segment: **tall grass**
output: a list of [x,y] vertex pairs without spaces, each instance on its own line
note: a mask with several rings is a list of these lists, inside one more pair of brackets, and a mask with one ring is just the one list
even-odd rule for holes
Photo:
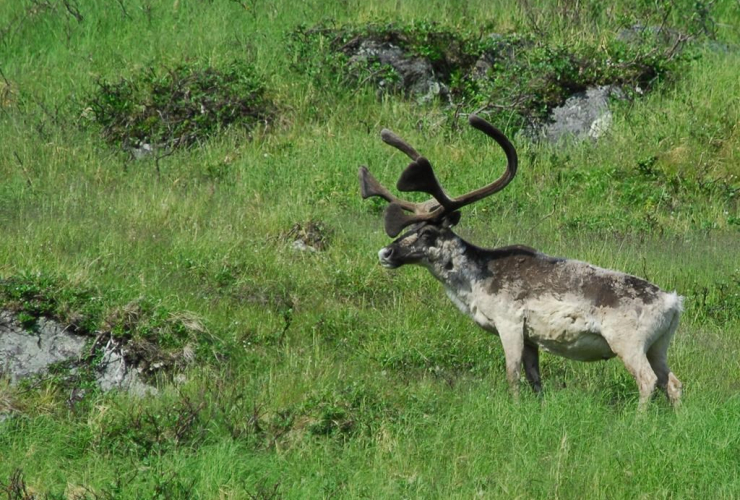
[[[674,412],[661,397],[637,418],[635,383],[618,362],[582,364],[543,354],[544,398],[526,395],[516,404],[508,395],[499,340],[474,327],[449,304],[438,284],[421,269],[382,270],[374,254],[388,241],[381,229],[381,204],[360,201],[355,170],[365,163],[385,185],[391,185],[407,161],[379,140],[380,127],[392,128],[432,160],[445,187],[455,194],[478,187],[502,167],[502,154],[475,131],[451,128],[448,110],[375,95],[373,89],[320,88],[292,68],[285,52],[285,35],[299,23],[424,19],[480,31],[545,30],[547,36],[569,40],[604,37],[632,19],[693,29],[694,2],[680,2],[670,11],[642,2],[621,2],[609,9],[596,2],[579,3],[579,23],[546,2],[220,2],[131,0],[106,4],[75,2],[84,18],[79,22],[61,2],[7,2],[0,5],[0,228],[0,277],[52,275],[67,287],[91,289],[109,311],[144,298],[174,311],[192,311],[217,341],[179,383],[161,378],[161,396],[139,399],[122,394],[90,392],[79,405],[54,381],[16,388],[0,381],[0,430],[0,487],[11,491],[13,472],[20,470],[27,490],[50,497],[277,498],[367,497],[380,498],[535,498],[734,497],[740,489],[739,388],[740,366],[740,213],[738,209],[740,93],[736,3],[716,2],[712,35],[729,50],[703,49],[675,81],[638,100],[617,106],[612,132],[598,142],[553,147],[514,137],[522,160],[519,175],[503,193],[465,210],[459,233],[483,246],[525,243],[543,251],[637,274],[687,297],[686,311],[668,357],[685,386],[684,407]],[[114,81],[147,67],[173,67],[183,60],[216,64],[245,57],[264,76],[269,94],[280,104],[281,116],[268,127],[250,134],[232,128],[192,148],[158,159],[133,160],[105,143],[84,116],[84,104],[99,78]],[[326,251],[296,252],[288,235],[295,224],[320,220],[330,231]]]

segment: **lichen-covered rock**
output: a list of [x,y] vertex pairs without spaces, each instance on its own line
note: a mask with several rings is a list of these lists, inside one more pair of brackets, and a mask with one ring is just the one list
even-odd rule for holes
[[552,143],[556,143],[562,140],[569,138],[573,140],[598,139],[610,128],[612,120],[612,115],[609,104],[611,98],[623,98],[623,93],[616,86],[601,86],[589,88],[585,91],[577,93],[568,98],[563,105],[553,109],[550,115],[550,121],[532,134],[538,138],[543,138]]
[[[95,382],[104,391],[121,390],[140,396],[156,393],[156,389],[144,383],[140,376],[141,370],[126,361],[123,343],[109,339],[105,345],[85,347],[93,340],[89,335],[80,335],[66,329],[61,324],[43,317],[37,319],[32,329],[26,328],[11,311],[0,311],[0,374],[8,378],[13,385],[25,378],[45,374],[53,364],[65,362],[72,362],[72,373],[85,363],[93,363],[92,359],[99,359],[92,368],[95,374]],[[94,357],[90,355],[93,349],[102,352],[102,357]]]
[[109,341],[106,346],[102,349],[103,353],[102,360],[98,363],[96,381],[98,385],[103,391],[118,390],[122,390],[137,396],[153,395],[157,393],[157,389],[144,383],[141,381],[141,369],[130,365],[126,360],[120,345],[115,342]]
[[0,371],[14,383],[29,376],[44,372],[53,364],[65,361],[78,359],[82,355],[87,339],[67,331],[58,323],[42,318],[37,321],[36,328],[32,331],[26,330],[11,312],[2,311],[0,315]]
[[381,90],[401,91],[411,96],[430,99],[446,91],[446,87],[436,77],[433,66],[427,58],[412,56],[399,47],[389,42],[381,42],[371,39],[365,39],[356,44],[348,45],[344,49],[349,56],[350,67],[367,68],[377,64],[380,70],[391,67],[398,79],[382,78],[378,79],[378,85]]

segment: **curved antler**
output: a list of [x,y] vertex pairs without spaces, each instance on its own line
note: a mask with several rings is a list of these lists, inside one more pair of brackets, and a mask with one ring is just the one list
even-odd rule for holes
[[501,190],[509,184],[516,174],[518,166],[518,159],[516,151],[513,145],[505,135],[491,124],[475,115],[470,115],[469,120],[470,125],[484,133],[496,141],[503,150],[507,158],[507,165],[506,170],[500,178],[488,185],[456,198],[455,202],[460,204],[455,208],[457,209],[491,195]]
[[[434,200],[428,200],[427,202],[417,203],[401,199],[395,196],[372,176],[372,175],[364,164],[359,170],[359,179],[361,191],[361,195],[363,199],[374,196],[378,196],[388,201],[393,205],[397,205],[402,209],[401,213],[403,216],[403,210],[408,211],[420,216],[428,213],[434,210],[438,205]],[[381,137],[384,142],[399,150],[415,161],[421,159],[428,163],[412,146],[388,129],[381,130]]]
[[[518,160],[515,148],[502,132],[486,121],[473,114],[469,118],[470,125],[494,139],[502,148],[507,158],[507,167],[503,175],[493,182],[483,187],[452,199],[446,194],[434,174],[431,164],[412,147],[393,133],[384,129],[381,133],[382,140],[403,152],[413,160],[400,176],[397,187],[401,192],[426,192],[435,198],[424,203],[414,203],[402,200],[394,196],[374,178],[364,166],[360,168],[360,182],[363,199],[372,196],[379,196],[391,202],[385,212],[385,229],[388,236],[395,237],[406,227],[414,223],[439,220],[445,215],[502,190],[516,175]],[[406,215],[404,211],[413,212],[414,215]]]
[[415,161],[422,156],[414,149],[414,148],[390,130],[386,129],[381,129],[381,139],[387,144],[392,146],[406,154],[411,159]]

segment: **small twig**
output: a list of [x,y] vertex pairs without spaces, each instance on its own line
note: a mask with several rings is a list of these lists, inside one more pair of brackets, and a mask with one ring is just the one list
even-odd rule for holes
[[159,161],[164,158],[165,158],[174,154],[174,149],[170,149],[165,151],[165,153],[160,155],[155,153],[155,166],[158,179],[161,175],[161,173],[159,165]]
[[16,160],[24,173],[26,177],[27,185],[28,183],[29,188],[33,189],[33,184],[29,173],[24,164],[24,163],[16,151],[14,151],[13,154]]
[[117,2],[119,5],[122,11],[122,16],[125,18],[129,18],[127,19],[132,20],[132,18],[127,11],[124,4],[124,0],[117,0]]
[[55,5],[48,1],[31,0],[31,6],[27,7],[23,12],[15,16],[0,32],[0,43],[4,41],[7,36],[21,27],[26,19],[33,15],[49,10],[54,9]]
[[0,75],[7,86],[9,88],[12,86],[6,77],[2,69],[2,67],[0,67]]
[[531,26],[533,32],[534,32],[538,35],[543,35],[543,31],[540,27],[537,18],[537,16],[534,9],[528,0],[519,0],[524,10],[524,12]]
[[551,212],[542,217],[538,220],[529,228],[528,233],[530,233],[540,224],[544,221],[552,216],[556,212],[556,208],[555,203]]
[[45,115],[49,118],[53,125],[60,126],[59,111],[58,105],[53,114],[46,105],[40,100],[32,96],[32,99],[37,106],[42,110]]
[[452,121],[451,128],[454,130],[458,130],[459,128],[458,122],[461,115],[461,111],[463,107],[463,103],[461,102],[455,106],[455,110]]
[[68,13],[74,17],[78,22],[78,23],[82,23],[84,19],[83,15],[81,14],[76,2],[73,3],[69,0],[63,0],[63,3]]
[[679,46],[690,39],[691,37],[687,35],[679,34],[673,46],[666,54],[666,60],[669,61],[674,57]]

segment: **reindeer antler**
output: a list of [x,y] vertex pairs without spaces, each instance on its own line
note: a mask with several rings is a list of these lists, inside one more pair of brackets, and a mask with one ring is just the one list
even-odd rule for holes
[[[503,149],[507,157],[507,167],[503,175],[495,181],[483,187],[453,199],[446,194],[436,177],[430,162],[401,138],[385,129],[380,133],[383,141],[403,152],[413,160],[400,176],[397,187],[401,192],[425,192],[434,198],[424,203],[414,203],[395,197],[370,174],[366,167],[360,167],[360,181],[362,197],[379,196],[391,203],[385,211],[385,229],[388,236],[395,237],[407,226],[419,222],[440,220],[443,216],[502,190],[515,177],[518,161],[515,148],[504,134],[488,122],[472,114],[469,118],[470,125],[494,139]],[[406,215],[404,211],[411,212],[415,215]]]

